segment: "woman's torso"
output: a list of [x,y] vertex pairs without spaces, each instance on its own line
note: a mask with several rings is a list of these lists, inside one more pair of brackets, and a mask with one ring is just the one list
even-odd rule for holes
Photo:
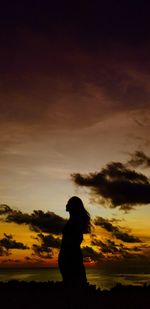
[[65,260],[70,262],[68,263],[75,262],[81,262],[83,261],[82,252],[80,246],[81,243],[83,239],[83,235],[81,222],[79,220],[75,220],[69,219],[64,228],[62,242],[60,251],[59,256],[59,261],[60,259]]

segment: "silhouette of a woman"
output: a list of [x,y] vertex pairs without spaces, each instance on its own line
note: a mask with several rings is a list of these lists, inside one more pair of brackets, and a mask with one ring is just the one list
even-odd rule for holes
[[58,261],[59,266],[63,281],[66,285],[71,286],[78,286],[85,285],[87,282],[82,253],[80,246],[83,239],[83,233],[90,233],[90,216],[84,207],[82,200],[78,197],[74,196],[70,198],[66,206],[66,211],[69,211],[70,217],[65,226],[63,231],[63,235],[61,247],[59,254]]

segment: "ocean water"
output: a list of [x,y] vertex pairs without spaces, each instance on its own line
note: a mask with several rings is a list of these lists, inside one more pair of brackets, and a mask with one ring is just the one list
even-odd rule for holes
[[[150,274],[106,274],[100,273],[100,270],[96,268],[87,268],[86,271],[88,282],[93,285],[96,285],[97,288],[101,288],[102,290],[106,289],[108,290],[110,289],[118,283],[120,283],[124,285],[137,285],[150,284]],[[56,268],[31,268],[21,269],[17,268],[19,269],[0,269],[0,281],[18,280],[23,281],[39,281],[43,282],[50,281],[61,281],[62,279],[58,269]]]

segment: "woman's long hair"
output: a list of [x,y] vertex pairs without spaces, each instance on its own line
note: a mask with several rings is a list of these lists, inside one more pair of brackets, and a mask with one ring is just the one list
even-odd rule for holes
[[73,217],[77,217],[81,219],[82,225],[83,234],[84,233],[90,233],[91,229],[91,220],[90,215],[87,210],[86,210],[82,201],[79,197],[75,196],[74,196],[69,199],[69,200],[66,207],[69,212]]

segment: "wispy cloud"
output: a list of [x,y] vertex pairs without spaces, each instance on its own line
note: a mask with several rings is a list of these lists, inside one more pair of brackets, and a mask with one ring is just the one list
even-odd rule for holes
[[131,154],[131,159],[127,162],[127,166],[128,165],[132,167],[136,167],[134,168],[142,166],[145,167],[143,168],[150,167],[150,157],[146,155],[143,151],[135,151],[135,153]]

